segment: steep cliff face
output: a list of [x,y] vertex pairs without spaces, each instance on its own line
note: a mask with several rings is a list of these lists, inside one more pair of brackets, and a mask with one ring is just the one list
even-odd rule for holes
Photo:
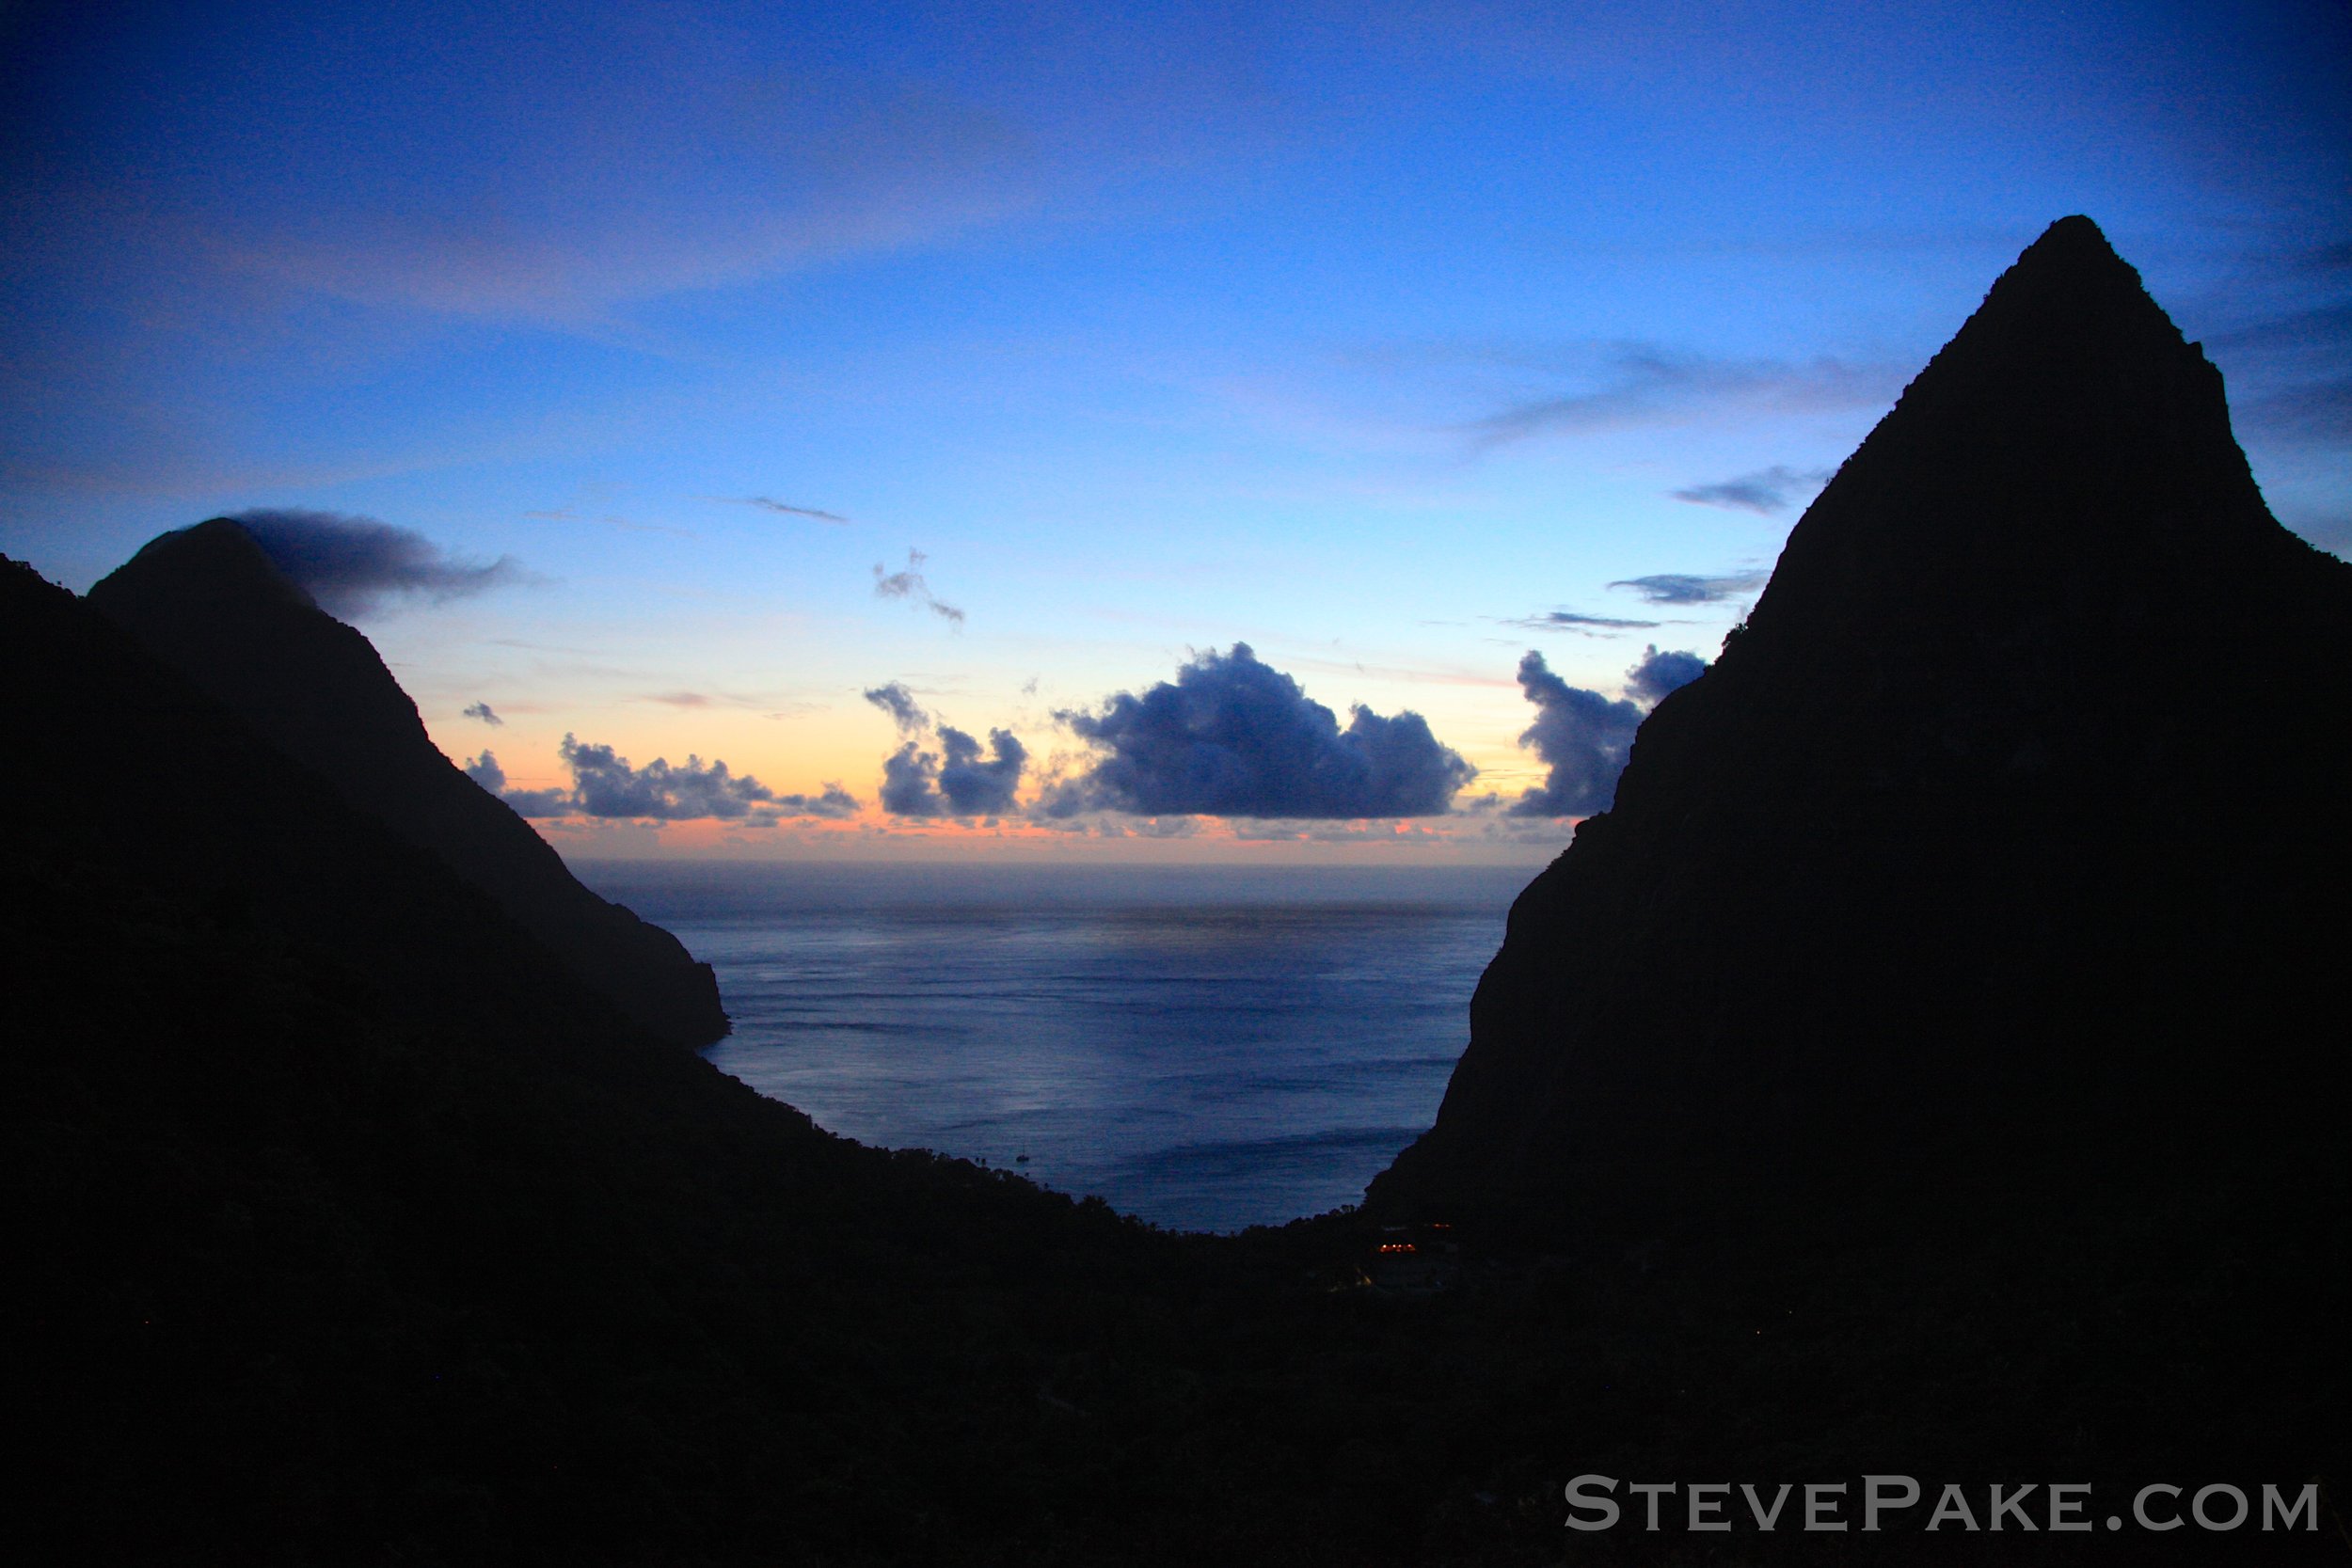
[[2352,686],[2352,568],[2302,544],[2271,518],[2231,432],[2220,378],[2087,218],[2068,217],[2030,246],[1804,514],[1751,617],[1707,675],[1666,699],[1642,728],[1615,800],[1523,894],[1472,1006],[1472,1036],[1435,1125],[1373,1188],[1375,1206],[1463,1212],[1518,1228],[1609,1230],[1745,1202],[1933,1199],[2280,1156],[2343,1164],[2338,1109],[2346,1079],[2339,989],[2352,848],[2342,808]]
[[677,1044],[699,1047],[727,1032],[714,976],[671,935],[579,884],[554,851],[520,817],[455,768],[431,742],[413,705],[362,634],[322,611],[272,564],[250,536],[232,520],[216,519],[157,538],[89,592],[88,602],[292,757],[325,776],[356,804],[482,889],[582,979],[642,1024]]

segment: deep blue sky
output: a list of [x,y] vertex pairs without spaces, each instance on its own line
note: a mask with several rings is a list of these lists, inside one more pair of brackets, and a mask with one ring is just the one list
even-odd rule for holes
[[[1056,715],[1172,680],[1190,654],[1241,643],[1331,709],[1413,710],[1506,801],[1541,783],[1520,657],[1614,701],[1649,644],[1710,656],[1808,496],[2042,226],[2089,212],[2229,376],[2241,438],[2280,518],[2335,550],[2352,546],[2352,10],[2342,5],[1714,5],[1009,8],[13,6],[0,11],[7,206],[0,259],[0,548],[80,589],[161,530],[254,507],[347,514],[413,531],[463,562],[512,562],[469,595],[384,594],[361,616],[453,756],[492,745],[512,784],[565,786],[564,733],[643,765],[695,752],[812,801],[834,781],[863,802],[856,818],[776,827],[551,820],[566,848],[974,849],[987,832],[880,810],[883,757],[1002,728],[1026,753],[1016,806],[1089,755]],[[1327,838],[1436,839],[1422,853],[1543,853],[1565,827],[1488,814],[1313,828]],[[1160,853],[1238,852],[1222,827],[1164,821]],[[905,734],[863,691],[900,682],[932,723]],[[1618,583],[1672,576],[1715,585],[1678,605]],[[1653,626],[1543,626],[1553,611]]]

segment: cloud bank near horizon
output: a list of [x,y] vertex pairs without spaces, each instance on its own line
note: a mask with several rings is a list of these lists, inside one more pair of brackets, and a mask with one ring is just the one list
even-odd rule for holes
[[642,768],[634,767],[612,746],[580,742],[567,732],[559,747],[559,756],[573,777],[571,787],[531,790],[509,787],[502,768],[490,749],[460,764],[467,775],[525,817],[543,819],[577,816],[603,819],[674,822],[712,819],[762,828],[787,817],[846,818],[860,810],[859,801],[838,783],[827,782],[819,795],[778,794],[749,775],[735,775],[722,759],[706,765],[694,754],[677,768],[660,757]]

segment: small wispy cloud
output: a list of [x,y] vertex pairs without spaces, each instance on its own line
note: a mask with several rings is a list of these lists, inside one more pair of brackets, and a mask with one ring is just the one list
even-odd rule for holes
[[928,559],[924,552],[910,547],[906,568],[890,574],[880,562],[871,567],[876,597],[903,600],[923,607],[960,628],[965,621],[964,610],[940,599],[932,593],[921,569]]
[[1833,476],[1833,469],[1797,470],[1777,465],[1724,481],[1697,484],[1671,492],[1673,499],[1692,503],[1747,511],[1767,515],[1788,509],[1797,499],[1819,489]]
[[479,701],[463,709],[463,716],[479,721],[489,726],[500,727],[505,722],[485,701]]
[[915,701],[908,688],[901,682],[893,681],[877,688],[865,690],[863,694],[866,700],[890,715],[901,734],[914,734],[926,730],[931,722],[930,716]]
[[1611,582],[1608,587],[1633,589],[1647,603],[1668,606],[1692,606],[1721,602],[1761,589],[1770,575],[1762,571],[1751,571],[1714,577],[1681,574],[1660,574]]
[[850,525],[851,518],[826,510],[784,502],[766,496],[753,496],[737,498],[723,498],[737,504],[747,505],[774,514],[806,518],[833,525]]

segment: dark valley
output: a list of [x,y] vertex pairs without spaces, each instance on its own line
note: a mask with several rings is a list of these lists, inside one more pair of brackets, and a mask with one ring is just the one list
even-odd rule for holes
[[[2352,1456],[2346,1053],[2331,1017],[2352,854],[2339,797],[2352,754],[2352,571],[2273,522],[2233,439],[2219,378],[2086,218],[2066,218],[2030,247],[1805,514],[1746,627],[1645,723],[1614,801],[1519,898],[1438,1120],[1352,1211],[1230,1238],[1169,1235],[970,1164],[840,1140],[691,1054],[725,1028],[710,976],[665,934],[581,889],[525,824],[439,757],[365,639],[310,606],[226,519],[161,539],[81,601],[11,562],[0,581],[10,1001],[10,1405],[25,1453],[11,1535],[28,1560],[202,1563],[1994,1562],[2342,1560]],[[2093,1483],[2096,1516],[2143,1484],[2320,1487],[2312,1530],[1922,1535],[1924,1505],[1877,1533],[1565,1531],[1568,1481],[1849,1482],[1893,1472],[1938,1484]]]

